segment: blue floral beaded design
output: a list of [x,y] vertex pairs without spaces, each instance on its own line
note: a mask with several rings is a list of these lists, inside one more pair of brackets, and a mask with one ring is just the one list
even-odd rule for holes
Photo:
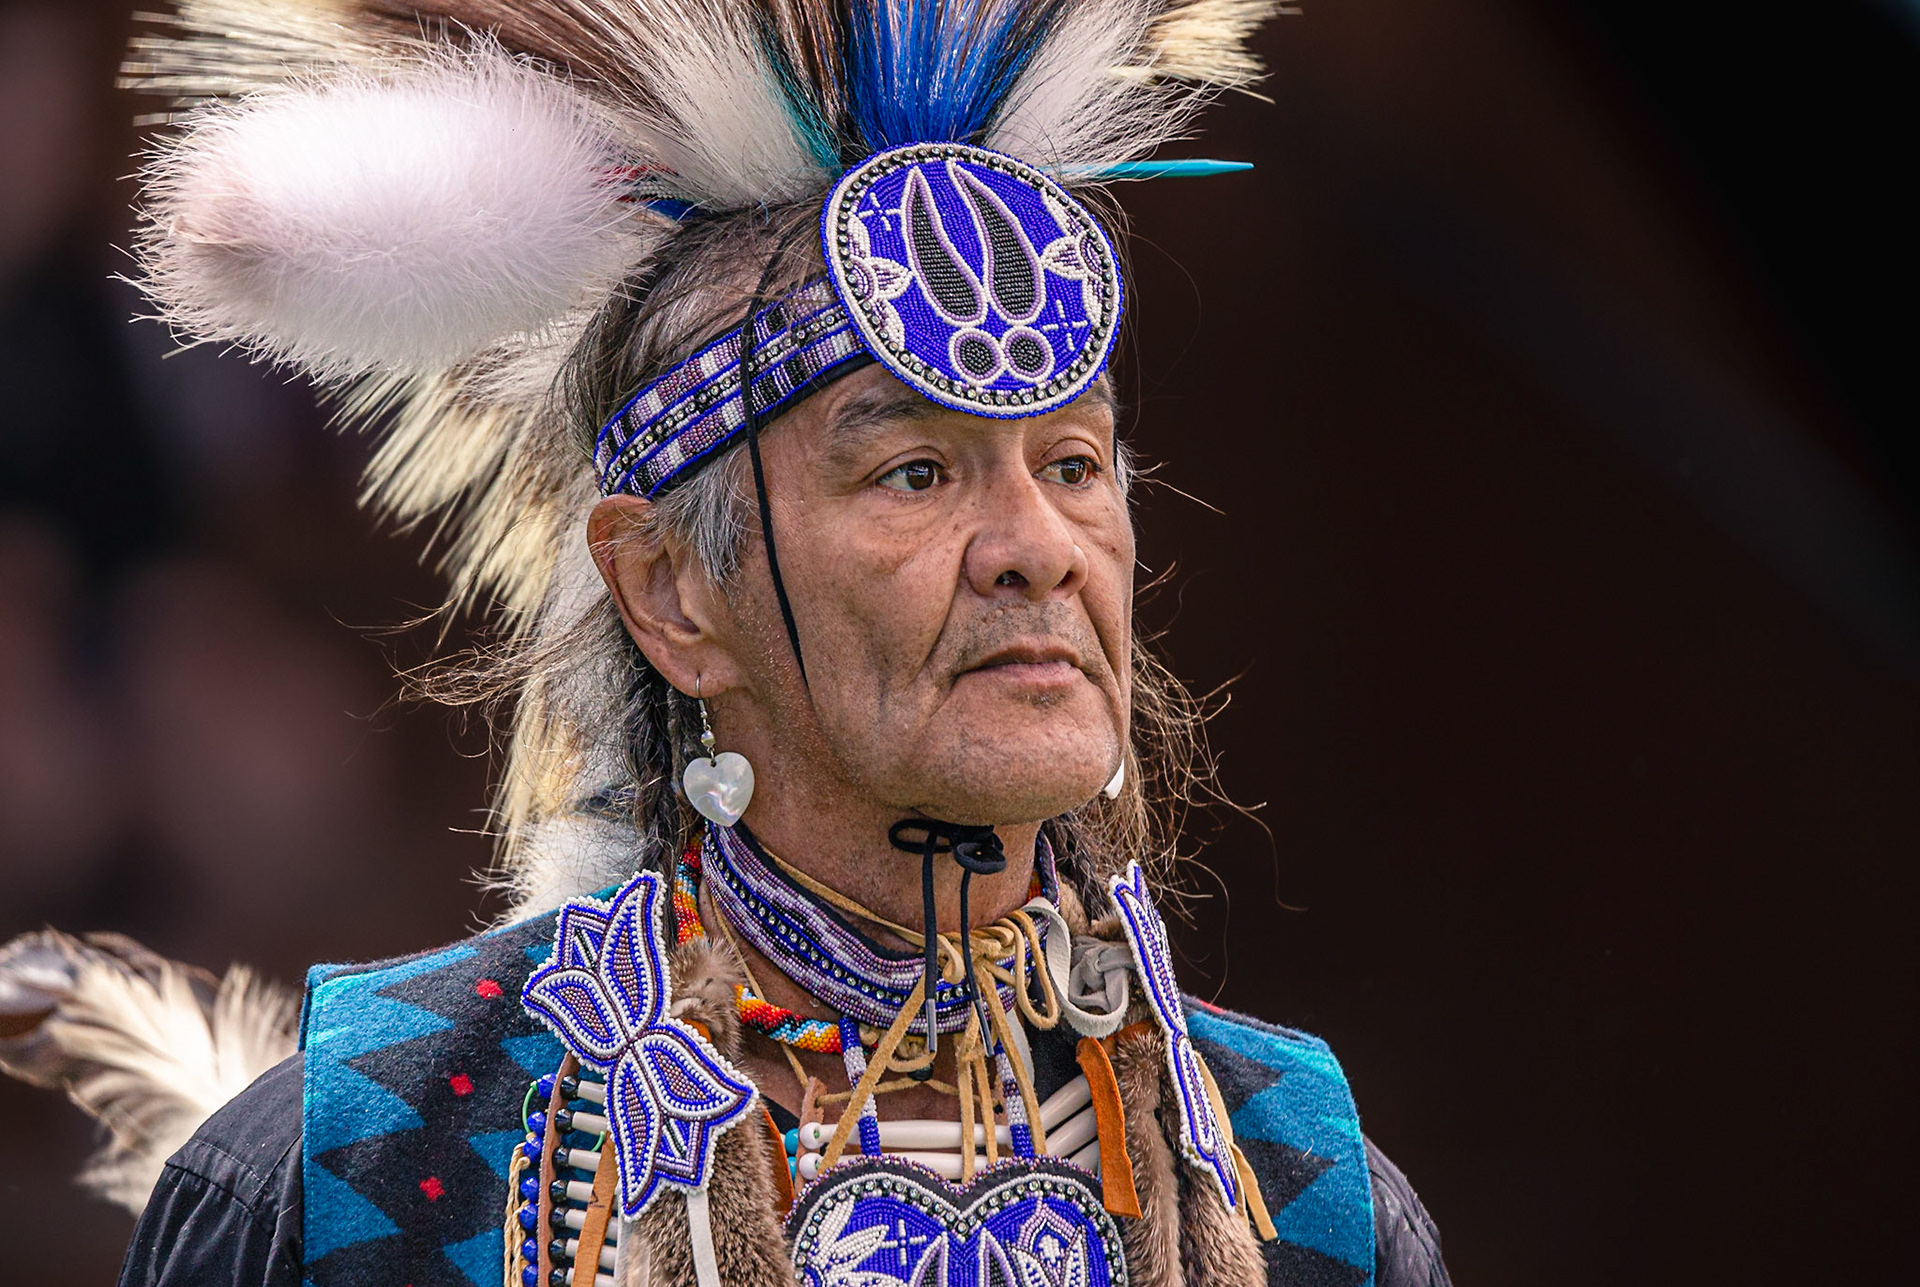
[[897,377],[935,402],[969,413],[1002,418],[1036,415],[1070,402],[1099,377],[1116,337],[1122,306],[1121,284],[1113,249],[1091,213],[1051,178],[1032,166],[977,147],[953,143],[920,143],[877,153],[843,175],[823,210],[823,246],[835,289],[868,350]]
[[568,903],[559,913],[554,950],[549,962],[531,975],[522,992],[523,1007],[547,1024],[581,1062],[606,1072],[606,1111],[618,1166],[621,1213],[636,1216],[669,1185],[702,1191],[709,1181],[717,1136],[746,1116],[758,1096],[753,1086],[689,1026],[669,1016],[671,989],[661,931],[662,877],[645,871],[617,890],[608,902],[586,899]]
[[809,1188],[787,1221],[795,1266],[805,1287],[986,1287],[999,1283],[1024,1287],[1123,1287],[1129,1278],[1117,1226],[1081,1170],[1047,1158],[1010,1162],[985,1170],[964,1190],[947,1183],[926,1169],[895,1159],[865,1156],[842,1163]]
[[1240,1205],[1239,1178],[1229,1147],[1222,1134],[1189,1031],[1184,1001],[1172,970],[1170,949],[1165,923],[1153,905],[1139,863],[1130,862],[1125,875],[1109,880],[1109,889],[1135,957],[1137,971],[1144,984],[1148,1000],[1166,1040],[1168,1069],[1179,1098],[1181,1147],[1190,1162],[1211,1175],[1224,1201],[1231,1208]]

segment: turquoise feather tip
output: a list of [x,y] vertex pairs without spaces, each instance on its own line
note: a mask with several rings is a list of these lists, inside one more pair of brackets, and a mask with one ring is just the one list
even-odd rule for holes
[[1150,160],[1061,167],[1059,175],[1068,181],[1089,182],[1150,179],[1172,177],[1207,177],[1253,169],[1252,163],[1192,158],[1188,159]]

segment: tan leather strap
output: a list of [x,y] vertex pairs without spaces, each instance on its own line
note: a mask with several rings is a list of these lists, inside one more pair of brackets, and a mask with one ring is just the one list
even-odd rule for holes
[[546,1125],[540,1145],[538,1221],[534,1237],[537,1248],[538,1280],[543,1286],[549,1282],[552,1267],[550,1245],[554,1235],[551,1217],[554,1207],[551,1191],[554,1178],[553,1153],[558,1142],[557,1115],[566,1105],[567,1101],[562,1089],[562,1081],[577,1074],[579,1064],[575,1055],[567,1054],[555,1075],[546,1111]]
[[1142,1213],[1126,1143],[1124,1107],[1120,1097],[1115,1073],[1105,1043],[1092,1037],[1081,1037],[1077,1047],[1077,1059],[1090,1087],[1097,1126],[1104,1207],[1117,1216],[1140,1218]]
[[617,1184],[616,1153],[610,1138],[603,1145],[592,1183],[591,1197],[585,1213],[574,1261],[574,1287],[593,1287],[608,1227],[614,1209]]
[[1255,1175],[1234,1138],[1231,1121],[1210,1068],[1196,1049],[1193,1056],[1202,1076],[1207,1094],[1215,1115],[1222,1140],[1231,1156],[1243,1195],[1241,1208],[1263,1241],[1274,1241],[1278,1236],[1269,1215]]

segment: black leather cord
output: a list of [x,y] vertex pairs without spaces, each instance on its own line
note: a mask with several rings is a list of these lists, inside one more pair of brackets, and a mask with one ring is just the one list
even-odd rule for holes
[[759,439],[762,415],[753,393],[756,372],[753,363],[757,347],[756,317],[763,305],[777,271],[794,242],[810,228],[802,224],[782,239],[766,266],[747,309],[741,332],[742,338],[739,364],[744,427],[754,478],[758,510],[769,569],[776,597],[804,688],[810,688],[796,622],[778,560],[771,509]]
[[[949,853],[962,870],[959,894],[961,948],[965,978],[963,982],[980,1023],[983,1040],[991,1046],[992,1033],[976,981],[970,931],[970,882],[974,874],[991,875],[1005,870],[1007,860],[1001,840],[992,826],[957,824],[931,819],[904,819],[889,828],[889,842],[897,849],[923,856],[924,1012],[927,1028],[927,1050],[937,1052],[935,990],[939,977],[937,942],[938,930],[933,874],[935,856]],[[931,1076],[931,1063],[914,1074],[921,1081]]]

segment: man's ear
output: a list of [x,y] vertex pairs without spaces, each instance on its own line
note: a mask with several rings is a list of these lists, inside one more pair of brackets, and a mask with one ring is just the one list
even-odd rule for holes
[[738,685],[738,666],[712,630],[713,596],[703,568],[691,551],[674,548],[651,519],[652,502],[636,496],[616,495],[601,499],[589,516],[586,533],[590,551],[628,631],[650,663],[681,693],[715,696]]

